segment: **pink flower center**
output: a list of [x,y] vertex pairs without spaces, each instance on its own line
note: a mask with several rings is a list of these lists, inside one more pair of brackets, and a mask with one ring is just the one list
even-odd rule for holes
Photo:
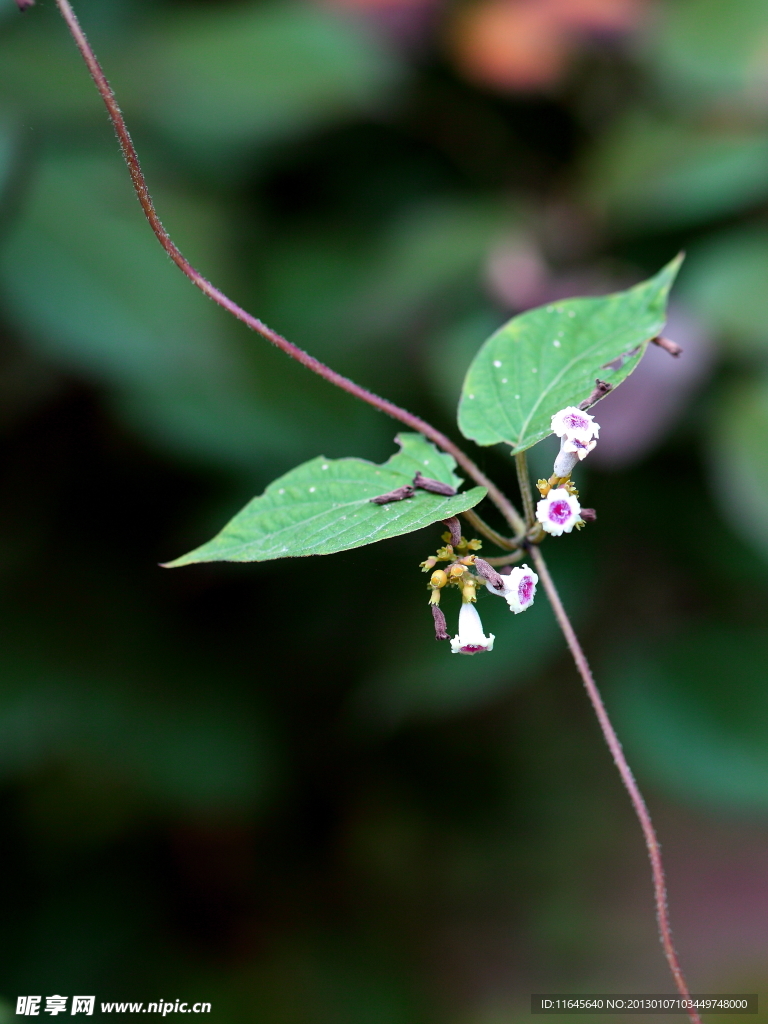
[[466,654],[472,654],[485,651],[487,648],[481,645],[473,645],[472,644],[461,647],[461,651]]
[[570,505],[567,501],[561,499],[553,502],[550,506],[548,512],[548,516],[550,520],[560,525],[564,524],[570,517],[572,513]]
[[527,576],[520,581],[518,589],[518,596],[521,604],[528,604],[532,600],[533,588],[534,585],[532,577]]
[[572,429],[586,429],[588,426],[588,422],[585,418],[572,413],[564,418],[565,424]]

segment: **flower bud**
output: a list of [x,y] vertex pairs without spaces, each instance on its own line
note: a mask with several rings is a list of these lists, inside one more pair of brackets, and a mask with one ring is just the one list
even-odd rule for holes
[[449,529],[449,536],[443,535],[443,539],[447,541],[452,545],[454,549],[459,547],[462,540],[460,523],[457,517],[451,517],[443,521]]
[[450,485],[424,476],[418,471],[412,483],[415,488],[422,489],[431,493],[447,496],[452,496],[457,493],[456,489]]
[[414,488],[410,485],[404,485],[384,494],[369,499],[370,502],[378,505],[382,505],[403,500],[412,497],[414,493]]
[[438,640],[445,640],[449,639],[449,635],[447,631],[447,623],[444,614],[437,604],[432,604],[431,606],[435,630],[435,638]]
[[493,568],[486,560],[479,558],[475,558],[474,566],[479,577],[481,577],[489,588],[498,592],[503,592],[505,587],[504,577]]

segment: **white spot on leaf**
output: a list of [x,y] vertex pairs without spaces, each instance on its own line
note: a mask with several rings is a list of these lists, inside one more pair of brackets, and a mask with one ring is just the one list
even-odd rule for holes
[[316,487],[314,486],[313,486],[309,488],[309,493],[313,493],[316,491]]
[[494,360],[493,363],[494,367],[499,368],[502,366],[502,362],[499,360]]
[[561,347],[561,343],[559,339],[554,339],[553,342],[553,346],[557,348]]
[[508,379],[506,378],[502,378],[501,382],[502,384],[506,384],[508,381]]

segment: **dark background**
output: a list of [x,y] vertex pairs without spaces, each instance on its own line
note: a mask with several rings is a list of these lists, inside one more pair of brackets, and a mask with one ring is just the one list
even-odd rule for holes
[[[18,995],[95,993],[99,1000],[211,1000],[213,1021],[262,1024],[507,1024],[527,1020],[531,991],[671,992],[656,932],[644,843],[543,595],[524,617],[481,601],[484,623],[498,635],[492,655],[460,660],[434,641],[419,562],[440,542],[437,528],[325,559],[161,570],[157,565],[203,542],[274,477],[316,454],[386,459],[399,426],[307,374],[210,304],[169,264],[143,220],[99,99],[50,0],[21,15],[8,0],[0,12],[0,981],[10,1022]],[[678,948],[694,992],[759,992],[768,974],[768,286],[768,2],[764,0],[467,0],[343,0],[300,4],[223,0],[82,0],[77,8],[124,106],[163,220],[192,261],[235,298],[301,346],[450,431],[465,366],[485,336],[516,311],[566,295],[605,292],[640,280],[686,248],[667,333],[686,348],[678,362],[654,348],[635,375],[600,407],[601,443],[578,473],[583,501],[598,508],[597,524],[545,547],[662,836]],[[500,484],[513,489],[512,463],[503,450],[475,453]],[[534,471],[548,472],[551,449],[533,452]]]

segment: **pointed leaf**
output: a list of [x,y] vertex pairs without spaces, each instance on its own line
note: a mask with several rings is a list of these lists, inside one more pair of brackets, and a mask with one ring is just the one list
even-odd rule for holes
[[531,310],[510,320],[484,343],[468,370],[459,407],[459,425],[463,434],[483,446],[503,442],[512,445],[513,453],[522,452],[551,433],[550,416],[567,406],[576,405],[590,397],[597,377],[615,386],[632,372],[643,355],[648,342],[659,333],[665,323],[667,295],[683,258],[680,254],[652,278],[628,290],[603,297],[570,299]]
[[255,561],[338,552],[410,532],[455,515],[476,505],[486,495],[483,487],[453,496],[440,496],[418,489],[412,497],[382,505],[372,503],[371,499],[411,483],[417,471],[457,487],[461,482],[453,473],[454,461],[417,434],[404,434],[397,437],[402,449],[381,466],[355,457],[333,460],[320,456],[296,468],[269,485],[264,494],[253,499],[210,542],[168,564],[172,567],[206,561]]

